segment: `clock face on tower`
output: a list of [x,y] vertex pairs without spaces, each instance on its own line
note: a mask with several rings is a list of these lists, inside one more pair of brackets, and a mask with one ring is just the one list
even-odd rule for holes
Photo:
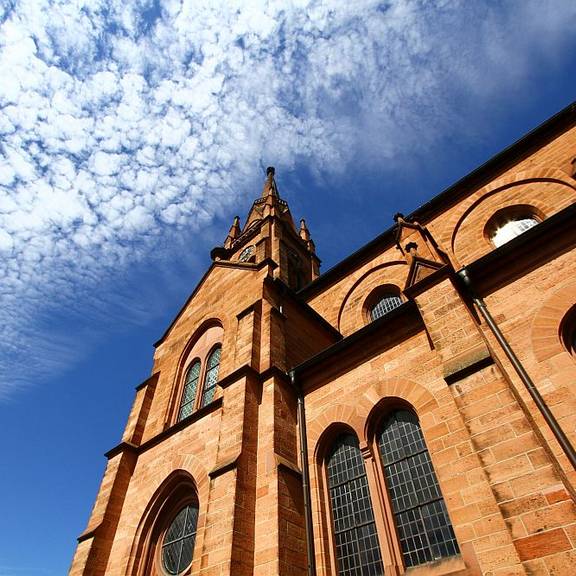
[[254,247],[255,246],[251,245],[245,248],[244,248],[240,254],[239,259],[240,262],[246,262],[251,258],[254,253]]

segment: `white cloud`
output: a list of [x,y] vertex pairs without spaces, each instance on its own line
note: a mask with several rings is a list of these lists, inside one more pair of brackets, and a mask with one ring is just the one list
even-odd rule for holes
[[[387,162],[409,146],[424,147],[459,124],[450,107],[450,94],[486,99],[513,89],[534,65],[552,63],[568,43],[575,25],[576,5],[569,0],[546,3],[525,0],[510,7],[457,0],[431,3],[421,0],[315,2],[311,0],[232,3],[190,0],[161,2],[159,14],[151,14],[149,1],[57,0],[21,0],[0,14],[0,253],[11,255],[0,262],[0,323],[5,347],[0,356],[0,393],[65,360],[70,340],[53,338],[50,349],[38,345],[47,335],[39,329],[39,319],[49,312],[69,307],[92,310],[112,296],[95,296],[92,286],[110,280],[112,271],[144,258],[161,257],[158,236],[166,246],[184,229],[194,232],[228,209],[253,186],[259,164],[273,162],[280,167],[305,162],[316,171],[342,171],[363,156],[365,162]],[[35,349],[35,363],[20,361]],[[89,292],[91,303],[77,295]]]

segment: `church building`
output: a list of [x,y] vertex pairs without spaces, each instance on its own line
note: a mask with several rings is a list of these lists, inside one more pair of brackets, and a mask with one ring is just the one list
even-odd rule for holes
[[197,576],[474,576],[571,576],[576,568],[576,102],[562,111],[409,215],[397,214],[388,229],[323,274],[306,221],[295,222],[276,185],[274,168],[269,167],[262,191],[243,221],[236,217],[222,245],[211,250],[212,264],[155,347],[152,375],[138,386],[123,437],[107,454],[107,466],[88,524],[78,541],[70,576],[192,575]]

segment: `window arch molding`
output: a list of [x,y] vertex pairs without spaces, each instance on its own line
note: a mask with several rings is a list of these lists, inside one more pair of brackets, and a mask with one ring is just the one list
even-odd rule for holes
[[562,320],[560,327],[560,336],[565,349],[576,359],[576,302],[568,311]]
[[456,266],[466,265],[493,250],[493,245],[486,240],[483,233],[485,223],[494,212],[506,205],[527,204],[533,206],[549,217],[576,202],[576,182],[563,171],[549,166],[540,166],[533,169],[511,172],[479,189],[469,191],[469,196],[457,205],[444,219],[436,220],[432,223],[439,245],[449,251],[451,258]]
[[[480,203],[495,194],[506,191],[517,186],[524,186],[539,183],[546,183],[558,185],[565,192],[567,204],[573,203],[576,192],[575,182],[563,171],[555,167],[541,165],[535,168],[518,172],[513,172],[491,182],[474,193],[467,199],[460,203],[458,209],[451,214],[443,227],[443,232],[439,237],[439,245],[446,247],[450,247],[451,253],[456,254],[455,244],[458,233],[462,224],[469,214],[478,207]],[[536,200],[530,203],[540,207],[546,214],[547,210],[544,205],[540,205]]]
[[[307,428],[309,445],[314,447],[314,458],[317,462],[322,453],[322,448],[326,438],[330,437],[331,431],[334,426],[348,427],[356,433],[362,446],[368,445],[370,438],[369,432],[371,423],[381,410],[399,403],[411,407],[418,415],[421,420],[431,411],[438,407],[435,397],[427,388],[418,382],[400,377],[373,379],[366,385],[364,394],[354,397],[352,408],[350,403],[332,404],[315,417],[314,421],[309,424]],[[372,401],[376,396],[380,400],[376,402]]]
[[562,286],[547,297],[536,312],[532,321],[530,331],[531,349],[538,362],[543,362],[559,354],[570,353],[567,337],[573,324],[571,324],[573,318],[576,318],[576,281],[571,281]]
[[[198,387],[203,386],[204,365],[206,359],[211,351],[219,345],[223,346],[224,330],[223,324],[219,319],[211,318],[201,323],[201,324],[189,339],[180,354],[172,383],[171,395],[167,410],[165,421],[168,424],[172,424],[178,421],[179,412],[187,374],[194,361],[198,359],[201,361],[200,372],[200,378],[198,383]],[[196,393],[197,398],[200,392],[197,388]]]
[[205,502],[202,487],[197,484],[190,473],[182,469],[178,469],[171,473],[156,490],[145,509],[136,532],[136,536],[130,554],[131,562],[126,573],[132,576],[144,576],[155,573],[163,574],[167,572],[158,569],[162,561],[161,554],[164,534],[179,511],[188,505],[192,505],[198,508],[199,512],[196,528],[196,539],[192,561],[180,574],[189,574],[195,558],[198,558],[197,551],[201,549],[201,537],[204,526],[204,511],[201,505],[201,500]]
[[388,414],[397,410],[406,410],[412,412],[418,417],[417,411],[411,403],[402,397],[394,396],[389,396],[380,399],[377,403],[372,406],[366,418],[364,430],[365,437],[368,444],[373,446],[377,440],[376,436],[383,422],[387,417]]
[[397,287],[405,283],[407,272],[407,261],[394,260],[380,264],[367,271],[350,286],[343,298],[338,310],[337,321],[338,329],[344,334],[348,334],[365,326],[366,322],[364,311],[364,303],[368,295],[378,287],[388,285]]

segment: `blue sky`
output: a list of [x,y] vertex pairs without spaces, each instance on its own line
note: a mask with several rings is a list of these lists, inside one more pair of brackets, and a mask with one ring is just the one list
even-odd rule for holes
[[0,353],[0,576],[66,574],[78,535],[85,527],[105,463],[102,454],[119,441],[136,385],[150,374],[153,342],[161,335],[209,264],[209,249],[223,242],[234,214],[244,215],[262,187],[265,165],[276,165],[278,185],[296,218],[306,217],[325,270],[391,225],[394,212],[409,212],[575,99],[576,5],[572,0],[465,1],[443,0],[230,2],[204,1],[4,0],[0,6],[0,325],[3,343]]

